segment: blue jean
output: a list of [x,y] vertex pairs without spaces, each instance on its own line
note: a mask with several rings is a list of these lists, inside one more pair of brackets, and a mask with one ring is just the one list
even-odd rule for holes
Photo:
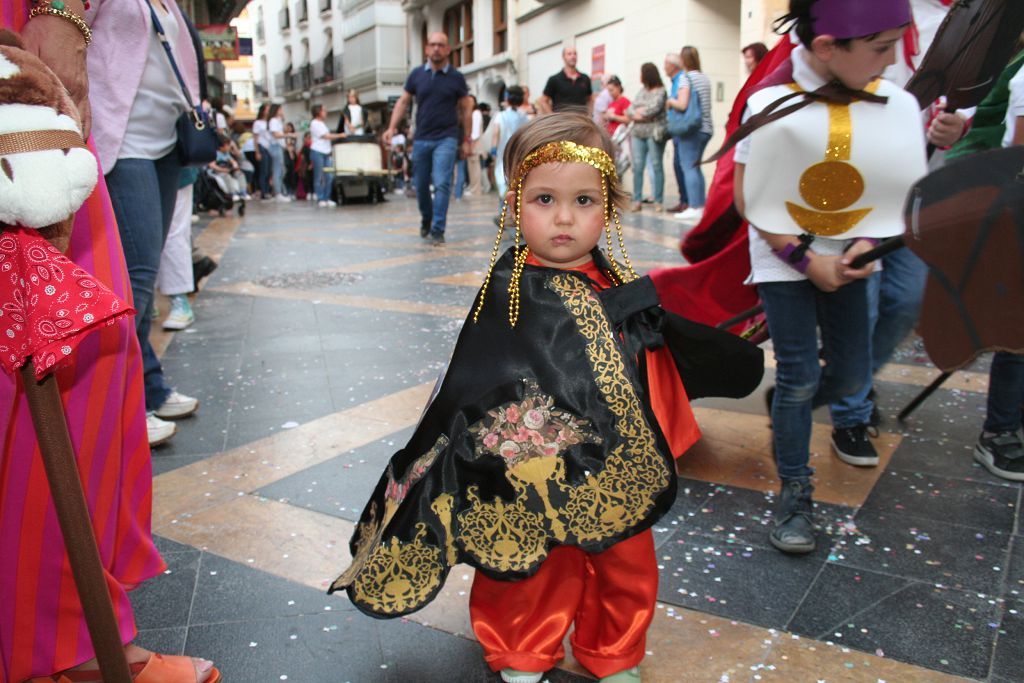
[[873,274],[868,280],[868,314],[869,318],[871,365],[863,388],[855,394],[831,405],[834,426],[842,428],[868,423],[874,403],[867,398],[873,386],[873,375],[890,360],[896,348],[914,328],[920,312],[928,272],[926,264],[909,249],[904,248],[891,253],[882,259],[883,269]]
[[133,305],[136,310],[135,326],[143,358],[146,409],[152,411],[163,405],[171,391],[164,378],[161,365],[149,341],[152,318],[153,296],[163,246],[167,236],[176,200],[180,168],[175,151],[157,161],[142,159],[120,159],[105,177],[117,222],[132,290]]
[[1024,424],[1024,355],[996,352],[991,363],[986,419],[984,425],[984,430],[990,432],[1005,432],[1019,430]]
[[676,181],[681,204],[689,204],[685,182],[685,175],[682,163],[682,143],[683,138],[680,136],[672,136],[673,148],[673,169]]
[[467,159],[457,159],[455,166],[455,174],[456,178],[453,190],[455,199],[459,200],[462,198],[468,178]]
[[282,145],[273,144],[269,149],[273,191],[280,196],[286,194],[283,184],[284,170],[284,150]]
[[664,176],[663,161],[665,142],[658,142],[651,138],[642,138],[634,135],[632,139],[633,151],[633,202],[640,202],[643,198],[643,170],[647,164],[649,153],[653,171],[653,190],[655,203],[662,204],[664,199]]
[[310,153],[313,169],[313,191],[318,201],[326,201],[330,199],[331,189],[333,182],[333,174],[325,171],[324,168],[330,165],[330,155],[310,149]]
[[699,165],[705,149],[711,137],[710,133],[698,132],[680,138],[682,144],[677,148],[678,156],[678,162],[682,170],[683,174],[687,202],[691,208],[703,208],[706,202],[705,181],[704,176]]
[[[416,140],[413,149],[413,177],[422,224],[431,226],[431,232],[436,235],[443,235],[446,227],[446,220],[451,191],[451,180],[458,150],[458,142],[456,138],[449,137],[436,140]],[[435,191],[432,199],[430,190],[431,182]]]
[[259,144],[260,158],[257,163],[256,172],[256,183],[260,192],[262,197],[270,197],[270,191],[271,161],[269,149]]
[[[854,393],[863,386],[870,363],[868,325],[867,283],[863,280],[852,282],[831,293],[822,292],[808,280],[758,284],[758,290],[763,303],[776,358],[776,385],[771,411],[774,450],[779,477],[783,480],[808,478],[814,471],[808,466],[813,408]],[[820,327],[823,353],[826,363],[823,369],[819,361],[818,332]]]

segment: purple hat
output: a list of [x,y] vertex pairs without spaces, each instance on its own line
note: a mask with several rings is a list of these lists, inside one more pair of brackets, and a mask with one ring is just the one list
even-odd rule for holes
[[811,12],[814,22],[814,35],[830,35],[838,39],[857,38],[872,35],[912,23],[912,18],[909,0],[818,0],[812,5]]

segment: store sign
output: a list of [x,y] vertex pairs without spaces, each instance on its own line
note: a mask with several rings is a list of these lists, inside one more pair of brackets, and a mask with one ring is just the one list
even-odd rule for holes
[[605,44],[596,45],[592,48],[591,65],[591,77],[594,82],[599,81],[601,76],[605,74]]
[[215,25],[201,25],[197,26],[203,48],[204,57],[206,61],[227,61],[239,59],[239,44],[237,31],[235,27],[225,24],[217,24]]

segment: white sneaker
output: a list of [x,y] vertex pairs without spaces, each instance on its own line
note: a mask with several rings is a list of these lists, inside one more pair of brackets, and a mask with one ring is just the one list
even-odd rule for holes
[[326,207],[328,206],[328,202],[323,200],[322,200],[318,202],[318,207]]
[[170,300],[170,310],[168,316],[164,321],[162,325],[164,330],[182,330],[190,326],[194,322],[195,318],[186,295],[182,294],[172,296]]
[[327,200],[326,205],[329,207],[336,207],[337,203],[333,200]]
[[247,192],[243,194],[241,198],[246,201],[252,200],[252,195]]
[[174,419],[186,417],[194,413],[198,408],[199,403],[198,399],[186,396],[176,391],[172,391],[162,406],[153,412],[156,417],[166,419]]
[[316,201],[316,198],[314,194],[310,193],[311,194],[307,194],[306,199],[308,201]]
[[151,447],[164,443],[170,439],[176,432],[177,428],[175,424],[161,419],[157,417],[151,412],[147,412],[146,422],[148,442]]
[[528,672],[515,670],[506,668],[500,671],[501,680],[505,683],[539,683],[544,676],[544,672]]
[[292,201],[292,199],[286,195],[278,195],[277,197],[277,201],[283,203],[287,203]]
[[193,213],[191,216],[191,223],[195,224],[199,222],[200,218],[198,215]]
[[690,207],[678,213],[673,214],[673,217],[678,220],[685,221],[698,221],[702,218],[704,210],[703,208],[694,208]]

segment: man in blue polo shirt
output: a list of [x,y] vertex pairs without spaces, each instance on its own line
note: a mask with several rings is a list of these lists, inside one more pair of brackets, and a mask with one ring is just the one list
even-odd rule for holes
[[[394,108],[388,128],[383,135],[384,142],[389,145],[414,96],[417,104],[412,158],[413,176],[421,218],[420,235],[436,245],[443,244],[453,171],[457,155],[468,156],[471,150],[471,139],[467,136],[460,142],[460,122],[467,133],[472,130],[471,121],[473,105],[465,79],[449,62],[450,48],[446,34],[439,32],[430,35],[425,49],[428,62],[413,69]],[[431,181],[434,185],[435,195],[432,200],[430,190]]]

